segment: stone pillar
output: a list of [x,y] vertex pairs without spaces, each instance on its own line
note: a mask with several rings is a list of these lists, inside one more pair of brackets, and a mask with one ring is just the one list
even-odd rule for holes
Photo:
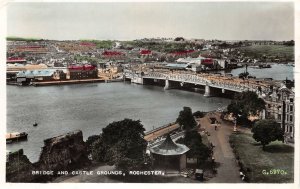
[[164,90],[168,90],[170,88],[169,84],[170,86],[169,81],[167,78],[165,81],[165,85]]
[[204,95],[205,97],[209,97],[210,95],[210,86],[208,85],[205,86],[205,91]]

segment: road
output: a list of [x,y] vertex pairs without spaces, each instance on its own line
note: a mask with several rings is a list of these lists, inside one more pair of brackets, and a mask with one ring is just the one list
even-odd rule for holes
[[[235,163],[235,158],[229,143],[229,137],[233,131],[233,125],[229,125],[228,123],[222,121],[218,113],[212,113],[214,114],[209,114],[200,120],[201,126],[203,128],[210,133],[209,140],[213,143],[214,147],[214,157],[217,164],[217,175],[206,182],[211,183],[241,183],[243,182],[240,177],[239,172],[239,168],[236,162]],[[209,116],[217,118],[218,121],[222,123],[216,131],[215,127],[210,124]]]

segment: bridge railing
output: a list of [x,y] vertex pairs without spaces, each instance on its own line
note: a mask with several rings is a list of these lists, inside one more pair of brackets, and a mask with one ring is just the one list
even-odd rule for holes
[[[195,84],[206,85],[217,88],[228,90],[236,91],[240,92],[245,91],[257,91],[257,89],[258,85],[253,84],[239,83],[233,83],[229,81],[225,81],[220,79],[220,81],[210,80],[212,79],[207,78],[207,75],[203,74],[204,75],[188,74],[172,74],[156,72],[150,72],[145,74],[143,77],[146,78],[160,79],[178,81],[178,82],[187,83],[191,83]],[[140,75],[133,72],[127,72],[129,71],[125,72],[124,72],[126,77],[130,78],[137,77],[141,77]],[[263,89],[263,92],[266,92],[268,90]]]
[[145,77],[150,78],[160,78],[182,82],[192,83],[204,85],[208,85],[212,87],[221,88],[228,89],[226,90],[245,91],[249,90],[252,91],[256,91],[256,87],[250,86],[252,85],[240,84],[233,84],[229,82],[220,81],[218,82],[207,79],[205,76],[201,76],[189,74],[165,74],[154,72],[150,72],[150,73],[145,76]]

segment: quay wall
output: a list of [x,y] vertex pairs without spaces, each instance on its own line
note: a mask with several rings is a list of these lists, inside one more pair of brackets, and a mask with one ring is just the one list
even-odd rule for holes
[[71,80],[57,81],[41,82],[33,82],[32,85],[35,86],[43,86],[60,85],[66,85],[73,84],[90,83],[94,83],[105,82],[105,80],[103,79],[88,79],[84,80]]

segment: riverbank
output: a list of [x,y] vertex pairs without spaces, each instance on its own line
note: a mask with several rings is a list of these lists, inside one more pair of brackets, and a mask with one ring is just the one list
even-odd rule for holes
[[42,86],[59,85],[63,85],[74,84],[91,83],[98,83],[105,82],[105,80],[103,79],[84,79],[80,80],[68,80],[54,81],[50,81],[36,82],[32,82],[32,85],[37,87],[38,86]]
[[[35,87],[41,86],[45,86],[62,85],[80,84],[87,83],[101,83],[106,82],[104,83],[119,82],[123,82],[123,79],[106,79],[101,78],[97,79],[90,79],[72,80],[64,80],[46,81],[35,81],[27,85],[32,86],[37,86]],[[9,85],[22,86],[22,84],[21,83],[13,82],[8,82],[5,84]],[[25,86],[27,86],[26,84]]]

